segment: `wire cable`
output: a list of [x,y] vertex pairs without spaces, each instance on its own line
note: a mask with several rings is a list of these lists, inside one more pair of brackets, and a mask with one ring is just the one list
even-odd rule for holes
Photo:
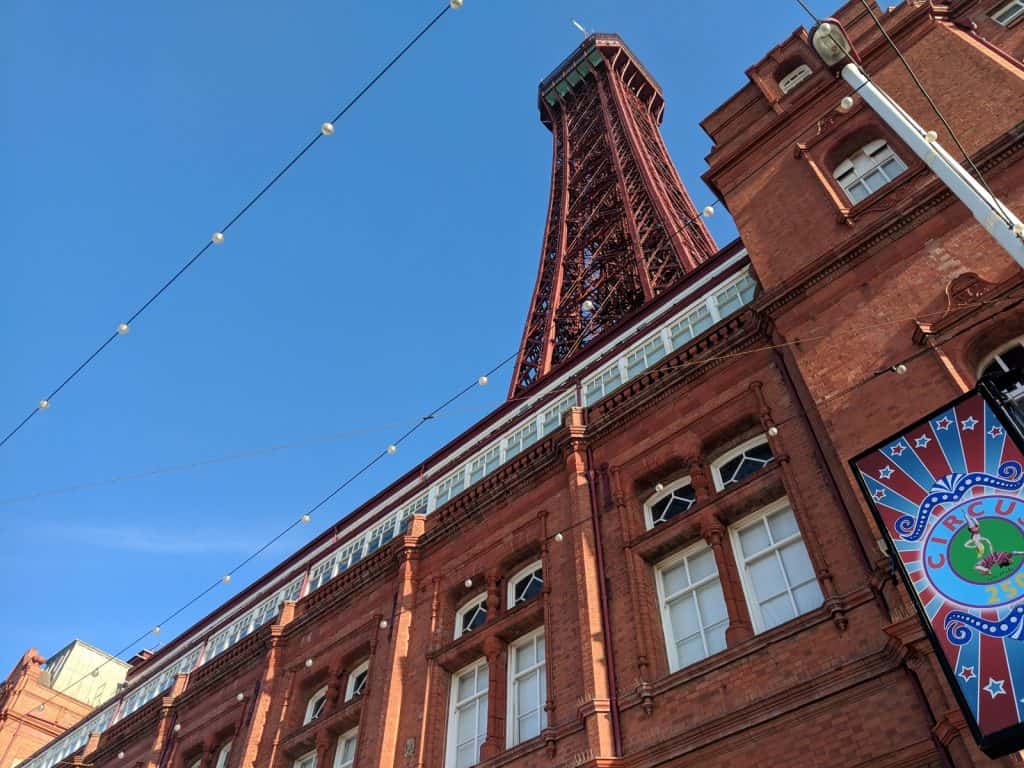
[[[232,216],[224,226],[208,241],[173,275],[135,311],[129,317],[122,327],[128,327],[191,268],[216,242],[223,242],[223,235],[267,193],[311,148],[327,134],[321,129],[236,213]],[[341,119],[452,7],[446,2],[442,9],[411,38],[398,53],[393,56],[360,91],[341,108],[331,121],[331,133],[334,124]],[[109,335],[99,346],[8,433],[0,441],[1,448],[30,421],[41,410],[48,408],[51,401],[122,333],[118,330]]]

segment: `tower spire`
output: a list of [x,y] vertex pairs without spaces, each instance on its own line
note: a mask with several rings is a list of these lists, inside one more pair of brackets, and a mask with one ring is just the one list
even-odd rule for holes
[[568,361],[605,332],[618,325],[671,286],[717,250],[667,154],[659,129],[665,103],[659,86],[618,35],[593,34],[540,84],[539,103],[542,121],[553,133],[553,162],[551,192],[540,265],[509,395],[519,396],[550,371]]

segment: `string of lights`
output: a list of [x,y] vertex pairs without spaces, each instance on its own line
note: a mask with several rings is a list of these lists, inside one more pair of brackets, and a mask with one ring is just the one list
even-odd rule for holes
[[217,231],[156,291],[124,321],[120,322],[114,331],[103,340],[95,350],[56,387],[47,395],[13,428],[0,441],[1,448],[40,412],[49,409],[54,398],[107,348],[117,339],[128,334],[133,323],[164,293],[200,260],[211,247],[224,244],[227,233],[295,164],[321,140],[332,135],[336,125],[390,69],[450,10],[461,8],[464,0],[451,0],[414,35],[373,77],[370,81],[337,112],[331,120],[322,123],[318,132],[254,195]]
[[[419,418],[417,422],[345,479],[330,492],[292,521],[242,560],[227,570],[218,578],[144,632],[69,685],[69,690],[94,675],[114,658],[120,657],[151,636],[159,635],[165,626],[220,586],[229,584],[238,572],[294,529],[311,522],[313,515],[342,491],[387,456],[397,454],[398,447],[426,424],[434,420],[441,412],[473,390],[487,385],[493,375],[507,365],[516,357],[512,354],[506,357],[470,383],[463,387],[429,412]],[[56,691],[38,706],[40,711],[58,695]]]
[[[384,429],[395,428],[415,423],[413,418],[400,421],[390,421],[367,425],[357,428],[318,435],[260,447],[241,450],[215,456],[210,456],[176,464],[160,466],[102,479],[49,488],[18,496],[0,499],[0,506],[17,504],[51,496],[65,494],[117,484],[122,482],[181,472],[246,459],[272,455],[293,449],[326,443],[378,432]],[[479,406],[450,409],[434,418],[478,411]]]

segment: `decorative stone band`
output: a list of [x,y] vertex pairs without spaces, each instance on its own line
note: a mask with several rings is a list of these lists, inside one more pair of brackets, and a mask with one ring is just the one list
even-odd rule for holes
[[1004,618],[994,621],[986,620],[961,611],[953,611],[948,614],[945,620],[944,625],[948,639],[955,645],[964,645],[971,641],[973,630],[990,637],[1015,639],[1020,641],[1024,632],[1024,607],[1018,604]]
[[933,485],[929,494],[919,505],[916,516],[904,515],[895,522],[894,527],[896,531],[906,541],[916,541],[924,533],[928,519],[936,507],[956,502],[970,489],[979,485],[1001,490],[1016,491],[1024,485],[1024,480],[1021,463],[1014,461],[1008,461],[1001,464],[997,471],[998,477],[987,473],[951,474],[944,477]]

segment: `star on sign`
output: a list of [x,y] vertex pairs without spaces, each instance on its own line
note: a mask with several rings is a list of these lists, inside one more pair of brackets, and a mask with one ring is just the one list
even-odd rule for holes
[[885,497],[886,493],[883,489],[876,489],[873,494],[873,498],[876,500],[880,500]]
[[1003,429],[997,426],[993,426],[988,433],[990,437],[995,438],[999,437],[999,436],[1003,435]]
[[966,431],[972,431],[979,421],[972,416],[966,419],[961,421],[961,425],[962,429]]
[[999,695],[1005,695],[1004,685],[1005,681],[1003,680],[995,680],[990,677],[988,683],[983,689],[989,694],[992,699]]
[[962,666],[960,671],[959,676],[966,681],[968,681],[975,677],[974,668],[973,666]]
[[890,478],[894,474],[894,469],[889,465],[888,465],[879,470],[879,478],[885,480]]
[[926,434],[922,434],[921,436],[915,439],[914,446],[917,448],[926,448],[931,441],[931,440]]
[[947,417],[943,417],[943,418],[935,422],[935,427],[939,430],[948,430],[953,422]]
[[901,442],[891,447],[890,452],[892,456],[897,457],[903,453],[905,449],[905,445]]

